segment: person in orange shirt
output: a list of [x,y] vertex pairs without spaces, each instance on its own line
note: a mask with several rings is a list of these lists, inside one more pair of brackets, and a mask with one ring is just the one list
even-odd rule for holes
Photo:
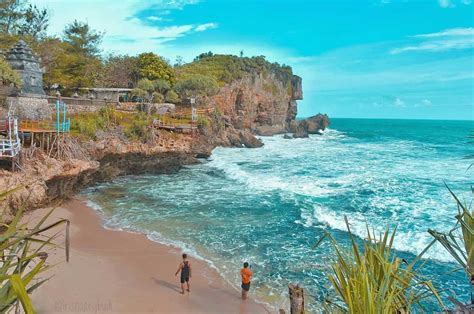
[[251,265],[249,268],[249,265],[246,261],[243,265],[243,267],[241,270],[242,286],[241,284],[242,292],[242,298],[243,300],[247,299],[247,294],[250,288],[251,279],[253,275],[253,273],[251,270]]

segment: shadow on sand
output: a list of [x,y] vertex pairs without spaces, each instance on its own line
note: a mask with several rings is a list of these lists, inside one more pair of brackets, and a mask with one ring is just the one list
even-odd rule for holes
[[170,289],[179,293],[181,293],[181,290],[179,286],[174,284],[172,284],[166,281],[153,277],[152,276],[152,280],[157,284],[166,288]]

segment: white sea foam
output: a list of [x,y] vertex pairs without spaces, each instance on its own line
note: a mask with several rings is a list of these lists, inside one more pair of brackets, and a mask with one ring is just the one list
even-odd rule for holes
[[103,213],[102,207],[100,205],[93,201],[89,199],[87,199],[86,204],[88,207],[93,209],[99,212],[99,213]]
[[[392,222],[369,222],[374,217],[367,217],[360,213],[338,213],[323,206],[315,205],[314,210],[314,219],[325,224],[331,228],[343,231],[347,231],[347,227],[344,220],[345,215],[348,219],[351,232],[362,239],[367,238],[367,225],[378,234],[383,233],[386,229],[387,225],[393,229],[395,224]],[[402,251],[406,251],[417,255],[423,251],[433,240],[426,230],[422,231],[413,231],[397,228],[397,231],[393,247],[398,250]],[[430,258],[445,262],[453,262],[453,258],[439,245],[435,245],[423,257]]]

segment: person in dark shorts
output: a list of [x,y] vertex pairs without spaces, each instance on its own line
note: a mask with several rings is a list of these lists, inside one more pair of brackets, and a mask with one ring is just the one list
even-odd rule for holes
[[187,291],[190,292],[190,285],[189,281],[192,276],[192,270],[190,262],[187,259],[187,254],[183,253],[182,256],[183,261],[180,264],[178,269],[175,274],[176,277],[179,273],[181,273],[180,280],[182,292],[180,293],[184,294],[185,292],[184,288],[184,284],[186,281],[187,287]]
[[242,286],[241,284],[242,292],[242,298],[243,300],[247,299],[247,294],[250,288],[251,279],[253,275],[253,273],[250,268],[248,263],[246,261],[243,265],[243,267],[241,270]]

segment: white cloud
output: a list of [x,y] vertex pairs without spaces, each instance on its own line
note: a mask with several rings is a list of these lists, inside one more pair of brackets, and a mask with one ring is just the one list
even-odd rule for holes
[[154,6],[157,8],[164,9],[168,9],[181,10],[187,5],[192,5],[196,4],[200,2],[200,0],[159,0]]
[[198,32],[200,32],[205,31],[210,29],[214,29],[218,27],[218,24],[216,23],[204,23],[206,24],[202,24],[195,27],[195,31]]
[[470,0],[461,0],[461,2],[465,5],[469,5],[473,2]]
[[470,38],[465,40],[446,40],[434,41],[412,46],[408,46],[400,48],[396,48],[391,50],[391,54],[397,54],[410,51],[429,52],[438,52],[459,49],[468,49],[474,47],[474,38]]
[[162,21],[163,19],[162,17],[154,16],[151,16],[147,17],[148,20],[153,21]]
[[391,54],[397,54],[410,51],[429,52],[434,52],[464,49],[469,49],[474,47],[474,28],[453,28],[434,33],[422,34],[412,36],[410,37],[423,41],[414,43],[411,45],[399,48],[395,48],[390,51]]
[[421,34],[413,36],[411,37],[422,38],[434,38],[439,37],[460,36],[474,36],[474,28],[470,27],[468,28],[456,28],[448,29],[438,32],[435,33]]
[[[158,12],[152,13],[146,18],[140,19],[133,16],[138,12],[149,9],[150,4],[139,0],[125,0],[118,6],[114,0],[95,1],[91,0],[70,0],[66,1],[46,0],[32,0],[33,4],[48,8],[51,12],[50,33],[60,36],[66,24],[70,23],[75,19],[87,22],[92,28],[105,33],[102,45],[104,52],[135,54],[145,51],[152,51],[160,54],[172,41],[195,32],[204,31],[218,25],[213,23],[195,24],[181,24],[165,26],[154,25],[149,22],[168,21],[170,10],[183,10],[186,5],[197,4],[199,0],[163,0],[153,5],[152,11]],[[72,7],[74,14],[62,14],[62,12],[71,12]]]
[[428,99],[423,99],[421,103],[422,103],[423,106],[427,106],[428,107],[432,105],[432,102]]
[[396,107],[402,108],[406,107],[405,102],[399,98],[398,97],[394,99],[393,105]]
[[421,101],[414,104],[415,109],[416,108],[425,107],[431,107],[432,105],[432,104],[431,100],[427,99],[422,99]]

